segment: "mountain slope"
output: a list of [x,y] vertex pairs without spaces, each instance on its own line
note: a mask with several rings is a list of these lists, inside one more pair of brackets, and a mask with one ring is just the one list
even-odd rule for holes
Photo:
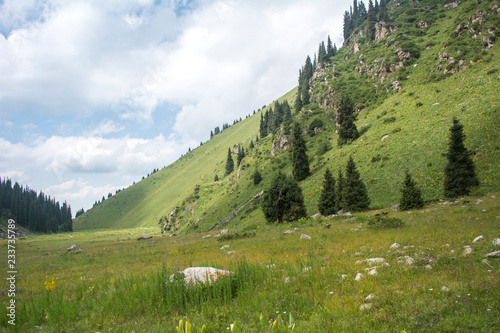
[[[481,186],[479,192],[500,190],[500,100],[498,96],[500,89],[500,56],[497,42],[499,1],[464,1],[456,8],[446,9],[441,1],[421,1],[417,3],[403,1],[389,2],[391,22],[379,22],[378,31],[386,31],[373,41],[368,41],[364,33],[366,26],[362,25],[353,33],[329,64],[317,68],[311,83],[311,104],[295,115],[294,120],[300,122],[305,131],[314,120],[323,122],[320,131],[310,132],[306,139],[312,175],[301,183],[309,215],[316,214],[323,172],[328,166],[336,176],[338,169],[344,169],[348,158],[352,155],[367,186],[373,208],[386,207],[398,202],[405,169],[409,170],[423,193],[425,200],[434,200],[442,197],[443,171],[451,118],[458,117],[464,126],[468,150],[473,151]],[[250,200],[267,187],[273,173],[278,171],[291,172],[290,152],[272,148],[288,142],[283,128],[276,133],[260,139],[253,149],[247,149],[258,134],[261,114],[257,114],[231,127],[174,163],[98,205],[75,220],[74,229],[151,227],[170,220],[168,232],[208,231],[217,226],[254,228],[265,222],[257,199]],[[336,101],[341,93],[351,94],[360,111],[356,124],[362,135],[352,144],[338,149],[335,117]],[[227,149],[241,143],[248,153],[239,169],[223,179]],[[264,181],[254,186],[252,176],[255,170],[261,171]],[[282,97],[293,105],[295,90]],[[216,173],[222,180],[214,182]]]

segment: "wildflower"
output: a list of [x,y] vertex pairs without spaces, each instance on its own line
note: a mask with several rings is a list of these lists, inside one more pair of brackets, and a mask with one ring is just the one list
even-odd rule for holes
[[47,291],[55,291],[55,280],[53,276],[51,283],[48,279],[48,276],[46,276],[46,279],[44,284]]

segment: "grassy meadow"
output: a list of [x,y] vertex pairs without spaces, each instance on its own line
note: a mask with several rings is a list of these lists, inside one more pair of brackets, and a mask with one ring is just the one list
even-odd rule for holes
[[[500,193],[490,193],[483,197],[469,197],[458,200],[458,205],[450,206],[448,202],[437,201],[419,210],[407,212],[392,212],[388,209],[326,219],[305,220],[283,225],[259,225],[251,229],[256,232],[253,237],[221,241],[214,237],[202,239],[207,233],[195,233],[173,237],[160,235],[157,228],[125,229],[26,237],[17,241],[17,326],[7,329],[7,316],[0,317],[1,331],[38,332],[175,332],[180,319],[187,320],[198,328],[205,325],[209,332],[223,332],[235,322],[240,332],[290,332],[293,325],[296,332],[495,332],[500,326],[499,259],[489,259],[487,263],[482,262],[486,253],[500,249],[492,246],[492,239],[500,237]],[[209,266],[232,271],[233,275],[212,285],[201,287],[185,287],[182,282],[168,280],[171,273],[192,266]],[[400,218],[406,225],[396,229],[372,229],[368,227],[369,216],[388,211],[388,216]],[[378,264],[377,275],[369,275],[369,258],[383,258],[388,265]],[[144,233],[153,233],[153,239],[137,241],[136,237]],[[73,243],[82,248],[83,252],[66,252]],[[465,245],[472,245],[472,254],[463,255]],[[481,234],[485,240],[473,245],[472,240]],[[5,308],[7,300],[6,290],[2,290],[2,304]],[[298,228],[294,234],[284,235],[284,230]],[[2,240],[2,256],[6,254],[7,242]],[[354,281],[358,272],[364,274],[362,281]],[[236,235],[244,230],[232,229],[229,233]],[[394,242],[401,245],[398,249],[389,249]],[[308,234],[312,239],[300,239],[301,234]],[[415,262],[409,264],[404,256],[410,256]],[[362,304],[371,304],[371,308],[361,310]],[[229,245],[229,249],[221,250],[222,245]]]

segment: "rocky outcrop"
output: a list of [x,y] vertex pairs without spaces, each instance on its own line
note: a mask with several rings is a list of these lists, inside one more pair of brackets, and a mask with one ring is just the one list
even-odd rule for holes
[[456,0],[456,1],[449,3],[445,4],[444,7],[446,9],[452,9],[458,7],[458,6],[461,2],[461,0]]
[[375,26],[375,41],[377,42],[384,38],[391,33],[392,33],[397,30],[397,27],[389,26],[385,25],[385,23],[383,22],[377,22]]
[[273,141],[271,150],[271,154],[274,158],[278,153],[283,151],[290,147],[291,143],[289,136],[283,134],[279,134],[274,141]]

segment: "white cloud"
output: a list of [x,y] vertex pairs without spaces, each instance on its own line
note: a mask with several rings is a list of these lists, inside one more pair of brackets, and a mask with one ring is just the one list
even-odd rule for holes
[[[339,47],[342,36],[342,16],[352,0],[295,0],[283,1],[201,0],[194,3],[184,15],[177,16],[174,9],[187,4],[186,0],[163,0],[159,6],[155,0],[65,0],[31,1],[4,0],[0,6],[0,82],[0,115],[5,133],[12,133],[13,125],[32,133],[19,140],[0,138],[0,174],[29,182],[30,187],[57,190],[69,196],[71,191],[49,186],[68,182],[76,192],[90,196],[96,193],[86,188],[104,189],[108,186],[128,184],[155,168],[171,163],[182,153],[206,139],[214,127],[246,115],[277,98],[295,86],[299,70],[308,54],[312,55],[329,33]],[[48,120],[56,133],[47,132],[47,124],[35,119]],[[148,139],[141,138],[136,127],[142,127]],[[156,128],[158,122],[168,123],[169,128]],[[164,105],[173,105],[172,111]]]
[[106,199],[109,192],[114,195],[118,187],[110,185],[108,185],[97,187],[91,185],[86,181],[79,179],[77,180],[72,180],[61,183],[57,185],[50,186],[43,190],[44,193],[49,194],[53,197],[58,198],[65,198],[65,200],[72,204],[73,214],[79,209],[82,208],[87,209],[91,207],[92,203],[101,199],[103,195]]

